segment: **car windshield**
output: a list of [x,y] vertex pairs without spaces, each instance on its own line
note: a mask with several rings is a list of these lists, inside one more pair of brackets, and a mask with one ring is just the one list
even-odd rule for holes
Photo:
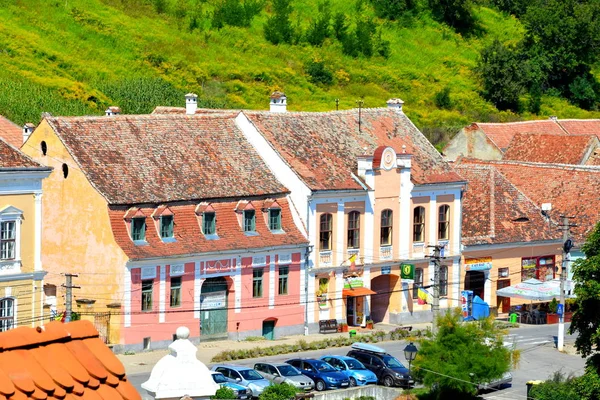
[[404,367],[400,361],[399,362],[396,358],[389,356],[387,356],[383,358],[383,360],[386,366],[390,368],[404,368]]
[[212,377],[215,383],[226,383],[227,381],[227,380],[223,374],[219,373],[215,374],[212,374]]
[[246,370],[242,370],[238,371],[242,376],[245,380],[259,380],[264,378],[254,370],[252,369],[248,369]]
[[321,361],[315,361],[313,364],[314,367],[320,372],[332,372],[336,371],[332,366],[325,362]]
[[301,375],[300,371],[299,371],[294,367],[290,365],[283,365],[278,367],[279,370],[281,375],[285,377],[288,377]]
[[366,369],[363,364],[358,361],[359,360],[350,359],[346,359],[345,361],[348,367],[348,369],[353,370],[362,370]]

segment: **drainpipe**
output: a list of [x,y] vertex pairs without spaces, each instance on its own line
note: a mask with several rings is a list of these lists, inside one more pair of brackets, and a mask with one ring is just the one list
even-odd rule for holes
[[309,243],[307,246],[305,254],[305,283],[304,281],[305,289],[305,307],[304,330],[304,334],[306,337],[309,333],[308,322],[308,307],[309,305],[308,298],[309,269],[310,255],[312,248],[310,244],[310,233],[309,229],[310,213],[310,206],[312,198],[309,194],[307,197],[307,209],[306,228],[307,236]]

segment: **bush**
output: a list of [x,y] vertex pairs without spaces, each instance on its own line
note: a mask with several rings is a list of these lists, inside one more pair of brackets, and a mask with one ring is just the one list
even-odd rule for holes
[[411,10],[416,6],[416,2],[412,0],[371,0],[371,3],[377,16],[384,19],[395,20],[399,19],[406,11]]
[[316,84],[330,85],[333,81],[333,74],[330,70],[326,68],[324,61],[309,61],[305,66],[306,73],[310,76],[310,81]]
[[272,6],[273,8],[273,15],[269,17],[264,26],[264,33],[266,40],[276,45],[282,43],[291,44],[295,36],[296,36],[290,20],[290,16],[292,12],[291,0],[273,0]]
[[234,392],[233,389],[226,387],[220,387],[216,392],[214,396],[211,397],[211,399],[236,399],[237,397]]
[[296,388],[292,385],[286,383],[282,383],[269,386],[265,389],[259,397],[259,400],[287,400],[294,399],[297,392]]
[[471,0],[429,0],[429,5],[435,18],[440,22],[444,22],[459,32],[469,32],[475,25],[475,21],[472,15],[472,4]]
[[243,3],[239,0],[224,0],[216,6],[213,16],[212,22],[212,26],[220,30],[225,25],[243,27],[249,27],[254,17],[261,12],[264,6],[263,2],[259,0],[245,0]]
[[449,87],[445,87],[445,88],[435,94],[434,101],[437,107],[443,109],[450,109],[452,106],[452,102],[450,96],[450,89]]

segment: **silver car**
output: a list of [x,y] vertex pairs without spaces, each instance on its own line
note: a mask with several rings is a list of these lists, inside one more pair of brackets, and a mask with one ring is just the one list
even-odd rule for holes
[[299,389],[306,391],[312,391],[314,388],[314,383],[312,379],[304,375],[296,368],[286,363],[256,363],[254,367],[263,377],[272,382],[277,383],[287,383],[292,385]]
[[244,386],[252,391],[252,395],[255,399],[260,396],[266,387],[270,386],[271,382],[263,377],[255,370],[251,368],[243,366],[227,364],[220,364],[212,366],[211,370],[222,373],[226,377],[228,381]]

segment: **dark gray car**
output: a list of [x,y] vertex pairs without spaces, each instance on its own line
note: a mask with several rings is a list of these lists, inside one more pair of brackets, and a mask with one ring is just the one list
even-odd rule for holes
[[299,389],[306,391],[312,391],[314,388],[314,383],[312,379],[304,375],[296,368],[286,363],[256,363],[253,368],[260,373],[263,377],[272,382],[277,383],[287,383],[292,385]]

